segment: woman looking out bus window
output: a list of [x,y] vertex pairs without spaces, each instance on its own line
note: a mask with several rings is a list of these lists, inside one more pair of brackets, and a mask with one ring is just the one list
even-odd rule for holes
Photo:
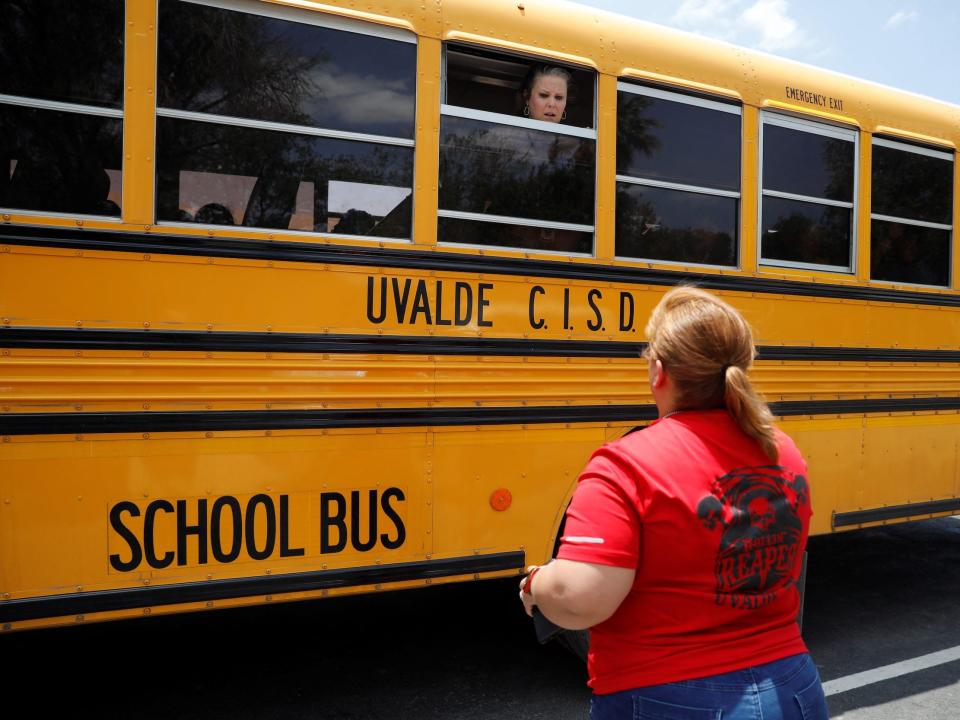
[[800,601],[797,586],[811,513],[806,464],[791,439],[775,428],[767,404],[756,394],[746,373],[755,354],[750,327],[735,309],[704,291],[681,286],[665,294],[647,324],[649,381],[660,418],[641,432],[634,432],[597,450],[582,473],[567,515],[557,561],[533,568],[521,584],[520,596],[528,613],[535,607],[556,624],[571,629],[590,628],[589,683],[593,690],[591,720],[630,718],[722,718],[732,720],[824,720],[828,715],[821,684],[796,622]]
[[557,66],[535,65],[528,73],[521,90],[523,101],[523,114],[531,119],[549,122],[558,123],[565,120],[571,74],[567,71]]

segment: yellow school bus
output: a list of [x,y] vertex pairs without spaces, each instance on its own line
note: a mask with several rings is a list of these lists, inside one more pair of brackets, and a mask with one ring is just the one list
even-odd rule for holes
[[[550,557],[578,472],[596,446],[656,417],[640,353],[647,315],[667,286],[697,283],[740,307],[756,329],[759,357],[753,376],[809,462],[818,534],[960,510],[960,256],[956,248],[959,107],[622,17],[549,0],[323,0],[8,0],[0,8],[0,624],[6,630],[396,589],[509,575]],[[561,123],[525,115],[524,79],[543,66],[562,69],[568,91]]]

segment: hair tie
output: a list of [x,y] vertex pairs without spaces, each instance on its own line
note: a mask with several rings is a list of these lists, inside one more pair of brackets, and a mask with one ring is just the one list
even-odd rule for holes
[[721,369],[721,373],[725,376],[727,369],[729,369],[733,365],[728,363],[727,364],[723,364]]

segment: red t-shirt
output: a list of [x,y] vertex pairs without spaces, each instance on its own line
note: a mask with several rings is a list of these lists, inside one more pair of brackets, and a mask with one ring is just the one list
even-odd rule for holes
[[806,466],[793,441],[778,430],[779,460],[774,464],[755,441],[743,433],[726,410],[683,411],[599,448],[583,470],[568,513],[559,558],[636,569],[636,579],[626,598],[610,618],[591,629],[589,661],[590,686],[599,694],[729,672],[807,651],[796,623],[799,601],[797,586],[811,513]]

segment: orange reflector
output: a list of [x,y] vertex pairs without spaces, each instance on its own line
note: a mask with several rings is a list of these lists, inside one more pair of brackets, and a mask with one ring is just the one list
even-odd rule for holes
[[497,511],[504,511],[508,509],[512,502],[512,495],[508,489],[504,488],[498,488],[491,494],[489,502],[492,508]]

